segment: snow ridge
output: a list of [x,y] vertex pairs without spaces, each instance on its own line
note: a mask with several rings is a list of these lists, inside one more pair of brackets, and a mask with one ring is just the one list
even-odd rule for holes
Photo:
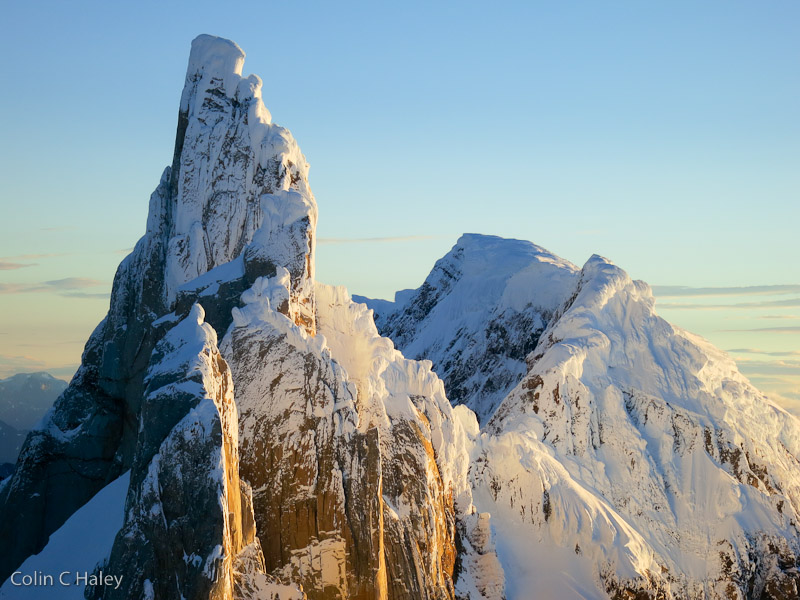
[[447,255],[438,261],[420,289],[399,295],[393,306],[381,301],[359,298],[376,310],[378,326],[382,334],[392,339],[407,356],[416,359],[428,359],[444,382],[451,403],[468,405],[485,423],[500,402],[525,373],[525,357],[533,348],[552,315],[571,289],[578,270],[574,265],[529,242],[465,233]]

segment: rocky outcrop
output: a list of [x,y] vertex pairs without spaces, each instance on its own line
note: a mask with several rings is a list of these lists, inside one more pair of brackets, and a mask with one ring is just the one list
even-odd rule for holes
[[233,598],[238,579],[247,579],[263,572],[263,560],[255,533],[249,486],[239,479],[238,422],[230,371],[216,348],[216,333],[203,319],[203,309],[196,304],[187,318],[176,324],[156,345],[145,380],[146,391],[142,406],[138,441],[125,508],[125,523],[117,536],[108,562],[98,568],[107,572],[125,573],[120,586],[92,587],[95,598],[163,598],[174,597],[228,599]]
[[503,597],[503,574],[488,533],[487,517],[476,515],[467,476],[466,437],[429,362],[407,361],[375,328],[370,310],[353,303],[345,291],[313,283],[315,204],[307,183],[307,163],[288,132],[272,124],[260,98],[261,80],[240,75],[244,53],[232,42],[201,35],[193,44],[180,111],[174,159],[151,198],[147,232],[117,270],[109,313],[87,344],[80,370],[41,429],[29,436],[20,465],[9,484],[3,482],[1,540],[15,549],[2,559],[6,573],[42,545],[50,533],[107,481],[126,469],[131,471],[123,524],[109,557],[99,568],[124,575],[121,587],[87,592],[97,598],[300,598],[300,583],[311,599],[345,598],[436,599]]

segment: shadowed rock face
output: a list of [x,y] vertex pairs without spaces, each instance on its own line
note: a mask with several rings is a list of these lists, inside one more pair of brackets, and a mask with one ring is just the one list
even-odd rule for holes
[[[27,556],[42,549],[49,535],[108,482],[133,465],[144,388],[143,379],[153,348],[167,327],[152,327],[153,321],[172,310],[184,283],[242,254],[245,259],[242,290],[276,264],[285,266],[291,274],[291,293],[298,306],[297,321],[310,331],[314,330],[312,276],[316,205],[307,183],[308,164],[288,131],[272,123],[261,99],[259,78],[240,76],[244,54],[233,42],[201,35],[193,44],[180,110],[173,165],[167,168],[150,200],[147,230],[130,255],[119,266],[114,281],[109,312],[88,340],[78,372],[56,403],[54,412],[40,430],[31,432],[23,446],[15,473],[0,491],[0,541],[6,549],[0,557],[0,579],[6,578]],[[191,290],[184,297],[184,312],[192,303]]]
[[236,576],[235,567],[238,556],[248,545],[254,545],[250,552],[258,567],[260,558],[247,485],[239,480],[238,457],[238,423],[230,371],[216,348],[216,333],[203,320],[202,307],[195,305],[188,317],[172,328],[156,346],[146,378],[146,390],[141,412],[141,429],[126,502],[126,516],[104,571],[125,574],[120,588],[93,587],[94,597],[110,600],[139,597],[232,598]]

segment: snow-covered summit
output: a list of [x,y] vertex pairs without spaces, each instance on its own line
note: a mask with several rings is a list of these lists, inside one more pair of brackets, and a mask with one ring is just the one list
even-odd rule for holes
[[[437,264],[426,282],[431,290],[426,296],[421,289],[397,312],[380,318],[385,327],[403,323],[397,345],[406,352],[413,348],[451,374],[481,372],[483,382],[500,366],[511,364],[505,344],[519,337],[503,336],[503,343],[491,346],[487,321],[470,321],[474,297],[454,298],[454,294],[481,294],[480,287],[461,286],[472,276],[473,285],[497,272],[501,282],[515,281],[514,269],[539,275],[514,291],[518,303],[545,304],[535,342],[511,376],[507,392],[480,431],[473,431],[471,473],[476,507],[491,513],[510,598],[528,598],[533,585],[545,596],[562,596],[566,589],[583,598],[797,598],[799,581],[796,568],[800,547],[800,425],[794,417],[772,404],[740,374],[732,360],[705,340],[671,325],[655,313],[655,300],[647,283],[632,280],[624,270],[599,255],[592,256],[580,271],[555,258],[542,265],[537,251],[531,265],[510,260],[509,255],[519,256],[520,242],[513,240],[462,240]],[[500,310],[508,310],[505,287],[482,293]],[[551,304],[541,303],[537,288],[561,281]],[[480,388],[467,389],[465,405],[483,396]],[[471,261],[465,258],[476,247],[485,251]],[[410,317],[424,313],[422,328]]]
[[436,371],[445,383],[449,400],[455,404],[466,404],[484,421],[525,372],[525,356],[532,350],[557,307],[563,302],[574,284],[579,268],[530,242],[476,234],[463,234],[448,254],[438,261],[420,289],[398,295],[395,304],[359,298],[375,310],[381,334],[391,338],[407,357],[432,360]]
[[233,41],[203,33],[193,40],[187,68],[186,82],[181,99],[180,110],[185,111],[195,107],[190,107],[190,102],[198,88],[208,88],[213,80],[222,81],[222,88],[228,96],[233,96],[241,79],[245,56],[245,52]]

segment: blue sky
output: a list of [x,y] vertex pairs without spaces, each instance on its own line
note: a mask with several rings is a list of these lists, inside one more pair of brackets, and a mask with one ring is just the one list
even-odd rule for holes
[[[43,367],[66,376],[78,361],[82,345],[107,308],[107,295],[116,265],[144,230],[148,197],[171,158],[178,102],[191,40],[201,32],[232,38],[248,53],[244,71],[264,78],[264,99],[275,121],[291,129],[311,164],[311,183],[320,206],[318,278],[366,295],[390,297],[394,290],[419,285],[435,261],[467,230],[531,240],[579,264],[599,252],[656,287],[660,314],[730,350],[757,385],[800,407],[800,290],[765,286],[800,285],[798,218],[800,214],[800,40],[800,4],[793,1],[761,3],[710,0],[703,2],[636,3],[629,2],[399,3],[223,3],[4,2],[0,41],[0,198],[4,214],[0,229],[0,374]],[[726,289],[675,291],[661,286]]]

